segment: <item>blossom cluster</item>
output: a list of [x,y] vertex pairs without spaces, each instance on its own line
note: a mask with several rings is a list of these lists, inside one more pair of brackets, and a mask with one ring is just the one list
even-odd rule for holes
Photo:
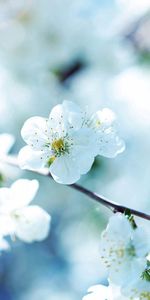
[[150,300],[150,262],[149,258],[150,250],[150,233],[145,228],[137,227],[137,226],[132,216],[128,217],[122,214],[118,213],[111,217],[106,229],[103,232],[101,236],[100,249],[100,256],[101,260],[106,267],[108,271],[108,277],[109,285],[108,287],[99,285],[93,287],[89,289],[89,294],[82,299],[86,300],[99,300],[97,299],[108,300],[126,299],[135,300]]
[[[101,155],[109,158],[114,157],[125,149],[125,143],[118,135],[115,115],[110,109],[105,108],[91,115],[87,112],[82,110],[77,104],[69,101],[64,101],[63,103],[56,106],[52,109],[48,118],[38,117],[40,116],[32,117],[25,122],[21,131],[22,137],[27,144],[20,151],[18,157],[19,164],[22,169],[33,170],[47,168],[56,182],[63,184],[72,184],[80,179],[81,175],[86,173],[90,170],[96,156]],[[91,287],[88,291],[88,295],[84,296],[83,300],[150,300],[150,234],[146,229],[138,227],[130,211],[125,211],[125,214],[117,213],[110,218],[108,225],[101,235],[100,252],[100,257],[102,262],[107,269],[108,273],[108,286],[99,285]],[[39,186],[38,180],[19,179],[12,184],[10,188],[4,187],[0,188],[0,250],[10,249],[6,238],[8,235],[13,239],[18,238],[23,241],[29,243],[45,239],[48,235],[51,218],[47,212],[37,205],[29,205],[35,196]],[[13,138],[6,134],[0,136],[3,146],[1,147],[0,158],[4,157],[14,142]]]
[[[21,134],[27,145],[21,149],[18,158],[21,168],[36,169],[48,167],[53,177],[57,182],[65,184],[71,184],[77,181],[81,175],[87,173],[90,169],[93,163],[95,156],[99,154],[108,157],[114,157],[119,153],[123,151],[125,146],[123,141],[118,136],[115,124],[115,116],[112,111],[106,108],[97,112],[91,116],[80,108],[77,104],[65,100],[62,104],[55,106],[52,110],[48,119],[40,117],[32,117],[26,121],[21,131]],[[0,190],[0,231],[1,251],[10,247],[4,238],[9,235],[13,238],[17,237],[23,241],[28,242],[39,241],[47,237],[50,225],[50,216],[41,207],[34,205],[29,205],[36,193],[39,185],[37,180],[20,179],[12,184],[10,188],[4,186]],[[0,135],[1,148],[0,156],[2,160],[9,151],[14,142],[14,138],[11,135],[5,134]]]
[[119,138],[116,127],[115,114],[109,109],[105,108],[102,110],[97,112],[90,116],[87,112],[82,110],[78,105],[70,101],[64,101],[63,103],[55,106],[51,111],[48,119],[40,117],[33,117],[27,120],[23,126],[21,133],[22,136],[27,145],[20,150],[19,157],[19,163],[22,169],[37,169],[45,167],[48,167],[52,176],[58,183],[67,184],[72,184],[78,180],[82,174],[88,173],[94,161],[94,159],[98,154],[107,157],[114,157],[123,151],[125,147],[124,141]]
[[[46,238],[48,234],[50,228],[50,224],[51,218],[47,212],[40,207],[36,205],[29,205],[34,198],[39,188],[39,184],[37,180],[18,179],[9,187],[1,187],[0,190],[0,250],[8,250],[10,247],[8,242],[4,237],[10,236],[13,240],[17,238],[25,242],[30,243],[36,241],[40,241]],[[11,148],[14,142],[13,136],[9,134],[0,134],[0,142],[1,146],[0,153],[0,159],[2,160],[7,154]]]

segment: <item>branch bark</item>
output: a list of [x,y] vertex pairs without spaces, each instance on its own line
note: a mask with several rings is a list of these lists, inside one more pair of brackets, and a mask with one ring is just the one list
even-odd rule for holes
[[[67,186],[84,194],[90,198],[94,200],[108,208],[115,213],[118,212],[123,213],[126,211],[130,211],[131,214],[150,221],[150,215],[140,211],[132,209],[132,208],[125,206],[123,206],[115,202],[109,200],[104,197],[89,190],[75,183],[76,184],[68,185]],[[15,167],[19,168],[19,166],[16,158],[11,156],[6,156],[0,159],[0,160],[5,163],[9,165],[15,166]],[[45,176],[52,178],[51,174],[50,174],[48,169],[45,168],[41,170],[27,170],[30,172],[35,173],[40,175]]]

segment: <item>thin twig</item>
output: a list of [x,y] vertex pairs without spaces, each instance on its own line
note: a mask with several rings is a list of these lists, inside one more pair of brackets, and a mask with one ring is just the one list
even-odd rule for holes
[[[150,220],[150,215],[140,211],[135,210],[126,206],[123,206],[115,202],[109,200],[100,195],[93,192],[77,184],[76,184],[67,185],[67,186],[78,191],[82,193],[101,204],[105,206],[115,213],[118,212],[124,213],[126,211],[130,211],[131,214],[147,220]],[[1,161],[9,165],[15,166],[15,167],[19,168],[19,166],[16,158],[15,158],[11,156],[5,156]],[[27,170],[34,173],[52,178],[52,177],[47,168],[45,168],[41,170]]]

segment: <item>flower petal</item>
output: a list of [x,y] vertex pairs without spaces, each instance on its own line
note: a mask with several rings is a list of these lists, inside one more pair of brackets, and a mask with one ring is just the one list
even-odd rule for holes
[[38,190],[39,186],[39,184],[37,180],[20,179],[16,181],[11,185],[11,193],[12,197],[11,201],[12,201],[11,205],[12,209],[17,209],[23,207],[27,205],[32,201],[36,194]]
[[80,128],[81,128],[83,121],[83,112],[82,112],[80,107],[75,103],[71,101],[67,101],[65,100],[62,105],[63,106],[63,110],[67,113],[65,114],[68,115],[68,120],[69,122],[74,128],[76,130]]
[[122,153],[125,149],[125,144],[123,140],[119,138],[113,128],[110,128],[103,132],[97,132],[97,138],[99,149],[99,155],[104,156],[110,158],[116,157],[118,155],[116,154]]
[[45,166],[45,164],[44,153],[41,151],[34,151],[34,150],[29,147],[31,146],[24,146],[20,151],[18,156],[18,160],[19,164],[22,169],[31,169],[29,170],[35,169],[39,169]]
[[103,109],[98,111],[93,115],[91,119],[92,123],[93,126],[98,129],[99,128],[107,129],[108,128],[112,126],[116,119],[115,114],[110,109],[106,108]]
[[102,111],[98,111],[92,116],[90,126],[94,129],[96,134],[97,134],[97,142],[99,149],[99,150],[98,154],[107,157],[112,158],[116,156],[118,154],[124,151],[125,147],[125,144],[123,140],[119,138],[118,134],[117,133],[115,121],[116,119],[115,115],[110,109],[106,108],[105,107]]
[[73,129],[76,130],[80,128],[83,122],[83,116],[82,112],[79,107],[79,106],[74,103],[70,101],[64,101],[63,103],[55,106],[52,110],[49,117],[48,123],[49,129],[55,132],[57,131],[59,133],[59,137],[63,136],[64,135],[68,132]]
[[24,124],[22,128],[21,133],[22,137],[26,143],[34,148],[34,149],[38,150],[48,142],[47,131],[47,122],[45,118],[39,117],[31,117],[33,118],[29,118]]
[[17,212],[18,216],[16,220],[16,229],[15,233],[18,238],[25,242],[31,243],[32,242],[37,241],[41,241],[47,237],[49,232],[51,218],[47,212],[38,206],[29,206],[22,209]]
[[85,153],[83,157],[82,155],[79,160],[78,158],[77,164],[79,169],[80,174],[86,174],[91,168],[94,162],[94,157]]
[[57,135],[57,138],[63,137],[61,136],[66,135],[68,126],[68,121],[65,114],[64,115],[63,107],[60,103],[59,105],[57,105],[51,110],[50,115],[48,120],[48,124],[50,135],[53,135],[53,133],[57,133],[58,137]]
[[80,176],[79,170],[78,169],[78,165],[76,169],[76,160],[72,157],[68,155],[64,155],[64,156],[56,158],[55,160],[50,167],[50,172],[56,182],[63,184],[71,184],[79,180]]
[[95,156],[98,154],[97,137],[95,134],[95,132],[90,128],[82,128],[72,133],[72,137],[74,146],[73,150],[73,154],[81,157],[87,154],[93,157],[94,156]]

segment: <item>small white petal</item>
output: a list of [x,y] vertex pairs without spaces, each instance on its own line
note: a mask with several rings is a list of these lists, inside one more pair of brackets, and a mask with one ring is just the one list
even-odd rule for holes
[[51,219],[47,212],[38,206],[29,206],[17,211],[17,215],[18,214],[16,221],[16,229],[15,233],[18,238],[25,242],[31,243],[31,242],[44,240],[48,235],[50,227],[50,223]]
[[13,209],[17,209],[23,207],[27,205],[32,201],[36,194],[38,190],[39,186],[39,184],[37,180],[19,179],[12,184],[10,190],[11,188],[11,193],[12,197],[11,201],[12,203],[10,204],[12,208]]
[[74,103],[70,101],[64,101],[63,103],[55,106],[52,110],[49,117],[48,124],[49,128],[53,128],[52,129],[55,133],[56,131],[59,133],[60,137],[63,135],[65,135],[73,127],[74,130],[80,129],[83,122],[82,115],[82,113],[79,107]]
[[24,146],[20,151],[18,156],[18,160],[19,164],[22,169],[31,169],[29,170],[39,169],[45,166],[45,157],[43,156],[43,152],[39,151],[34,151],[34,150],[29,147],[31,146]]
[[125,144],[123,140],[119,138],[118,134],[117,133],[115,121],[115,114],[109,109],[106,108],[101,111],[96,112],[92,117],[91,120],[90,126],[95,129],[95,131],[97,135],[97,141],[99,149],[99,150],[98,154],[109,158],[113,158],[114,157],[118,155],[116,154],[122,153],[125,149]]
[[21,133],[22,137],[27,144],[31,146],[31,144],[33,148],[37,150],[41,149],[41,148],[47,141],[47,123],[45,118],[39,117],[32,117],[25,122],[22,128]]
[[90,128],[82,128],[77,131],[75,131],[72,135],[74,146],[72,152],[73,150],[73,154],[78,156],[79,157],[83,157],[86,153],[90,156],[93,157],[97,155],[98,151],[97,141],[96,136],[92,129]]
[[[19,208],[29,204],[32,201],[36,194],[39,186],[38,181],[36,180],[18,179],[20,180],[15,181],[10,188],[0,188],[0,212],[1,214],[5,214],[10,213]],[[2,217],[1,215],[0,219],[0,221]]]
[[91,119],[93,123],[94,126],[95,124],[95,126],[100,128],[101,127],[106,129],[107,128],[111,127],[114,122],[115,122],[116,118],[115,114],[110,109],[106,108],[102,109],[104,110],[100,110],[95,113],[92,117]]
[[104,156],[109,158],[113,158],[117,156],[118,154],[123,152],[125,149],[125,144],[123,140],[119,138],[113,128],[110,128],[103,132],[98,132],[97,134],[99,150],[99,155]]
[[68,155],[64,155],[64,156],[56,158],[55,160],[50,167],[50,172],[56,182],[63,184],[72,184],[80,179],[80,175],[78,167],[78,165],[76,169],[76,160],[72,157]]
[[85,155],[78,158],[77,164],[79,169],[79,171],[81,175],[85,174],[90,171],[91,168],[94,162],[94,157],[90,155],[87,153],[85,153]]
[[57,137],[60,138],[67,133],[68,125],[68,121],[65,114],[64,115],[63,107],[60,103],[59,105],[57,105],[51,110],[50,115],[48,121],[49,132],[52,134],[55,133],[57,133]]
[[[130,223],[126,217],[126,216],[121,213],[116,213],[116,214],[111,217],[110,217],[108,226],[107,226],[106,230],[109,231],[110,234],[114,236],[112,237],[122,237],[124,240],[124,235],[126,238],[126,240],[130,239],[131,234],[134,232],[132,228]],[[122,233],[122,229],[123,227],[123,231]]]
[[83,121],[83,114],[80,108],[76,103],[69,101],[64,100],[62,105],[63,107],[64,112],[65,110],[66,115],[68,115],[68,120],[69,122],[74,128],[76,130],[80,128],[81,128]]

